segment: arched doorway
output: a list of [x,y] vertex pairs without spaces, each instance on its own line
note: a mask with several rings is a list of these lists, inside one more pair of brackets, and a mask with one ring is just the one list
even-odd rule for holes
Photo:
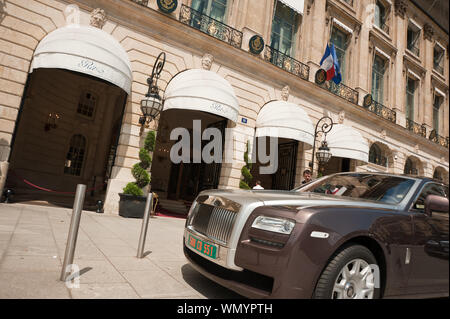
[[326,138],[328,145],[332,154],[332,157],[328,163],[323,166],[323,175],[327,175],[335,173],[343,172],[356,171],[357,165],[366,164],[369,160],[369,147],[368,143],[357,130],[352,127],[346,126],[342,124],[336,124],[327,135]]
[[[255,142],[253,154],[256,158],[256,160],[252,167],[251,173],[253,177],[253,183],[260,180],[261,186],[266,189],[285,190],[289,190],[300,184],[303,167],[298,167],[298,163],[302,160],[298,157],[303,155],[305,149],[310,149],[314,141],[314,128],[312,122],[304,109],[299,105],[293,103],[287,102],[287,95],[283,101],[272,101],[265,104],[261,109],[258,115],[256,122]],[[277,168],[275,172],[266,175],[260,168],[271,164],[261,164],[261,159],[259,155],[259,148],[265,144],[266,153],[261,156],[269,155],[270,143],[274,142],[273,138],[277,138]],[[255,185],[248,185],[251,187]]]
[[[217,188],[220,181],[225,138],[225,128],[234,126],[238,116],[239,105],[233,89],[227,81],[214,72],[203,69],[191,69],[178,73],[168,84],[165,91],[164,109],[160,118],[151,172],[152,179],[151,186],[152,190],[158,194],[161,208],[177,213],[186,213],[189,205],[202,190]],[[207,144],[213,141],[220,143],[219,147],[211,150],[212,162],[205,161],[202,152]],[[171,157],[171,150],[180,146],[182,142],[186,146],[176,151],[177,156],[186,155],[181,159],[176,161],[175,156]],[[209,135],[215,131],[216,135]]]
[[88,189],[85,202],[85,208],[93,207],[96,201],[105,197],[106,183],[109,177],[119,135],[126,98],[131,88],[131,68],[126,52],[112,36],[98,28],[78,25],[64,27],[51,32],[41,41],[35,50],[14,133],[6,187],[14,189],[16,201],[34,201],[45,202],[63,206],[71,206],[77,184],[86,184]]

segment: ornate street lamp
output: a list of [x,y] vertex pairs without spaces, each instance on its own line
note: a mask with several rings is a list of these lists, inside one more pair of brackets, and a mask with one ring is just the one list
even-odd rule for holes
[[139,120],[140,125],[141,123],[140,135],[142,135],[145,125],[148,124],[158,116],[162,112],[163,108],[163,102],[161,97],[159,94],[159,89],[157,85],[158,80],[165,63],[166,56],[164,52],[161,52],[157,58],[153,67],[152,74],[147,80],[149,87],[147,94],[145,95],[145,99],[141,100],[141,109],[143,116]]
[[[325,116],[320,119],[316,124],[315,131],[313,147],[312,162],[310,162],[310,168],[314,174],[314,163],[316,156],[320,166],[324,165],[331,159],[332,155],[326,141],[326,134],[332,129],[333,125],[333,120],[329,117]],[[316,154],[315,150],[316,140],[319,133],[325,133],[325,138]]]

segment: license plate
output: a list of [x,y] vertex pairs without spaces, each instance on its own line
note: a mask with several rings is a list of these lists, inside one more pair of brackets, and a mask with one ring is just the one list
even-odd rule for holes
[[213,259],[217,259],[217,252],[218,248],[216,245],[208,243],[190,234],[189,233],[188,244],[188,245],[196,250],[209,257]]

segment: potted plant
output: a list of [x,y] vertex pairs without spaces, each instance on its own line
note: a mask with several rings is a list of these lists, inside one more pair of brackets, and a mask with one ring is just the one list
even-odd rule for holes
[[249,160],[249,143],[247,142],[246,150],[244,154],[244,161],[246,164],[242,167],[241,171],[243,178],[244,179],[240,181],[239,187],[242,189],[250,190],[251,189],[250,185],[252,181],[253,177],[250,171],[252,168],[252,164]]
[[150,182],[151,178],[147,170],[151,166],[152,160],[150,153],[154,151],[155,141],[155,131],[149,131],[144,142],[144,147],[140,149],[139,156],[140,162],[135,164],[132,168],[132,174],[136,181],[128,183],[123,190],[123,193],[119,193],[120,198],[119,207],[119,215],[123,217],[142,218],[145,210],[146,198],[143,190]]

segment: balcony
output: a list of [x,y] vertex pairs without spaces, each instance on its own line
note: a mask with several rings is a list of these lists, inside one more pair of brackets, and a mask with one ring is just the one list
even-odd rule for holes
[[359,93],[355,90],[341,83],[340,84],[336,84],[332,81],[326,81],[324,84],[320,85],[323,88],[338,96],[339,96],[350,102],[355,104],[358,105],[358,103]]
[[271,47],[266,45],[264,55],[264,60],[278,67],[299,77],[305,80],[309,80],[309,74],[310,68],[306,65],[279,51]]
[[379,116],[394,123],[396,123],[396,112],[387,107],[382,104],[375,101],[373,101],[371,105],[367,108],[370,112],[374,113]]
[[435,143],[447,148],[449,147],[449,137],[444,137],[437,134],[435,130],[432,130],[429,136],[429,140],[433,141]]
[[227,43],[236,48],[241,48],[243,36],[243,33],[219,21],[201,13],[185,5],[182,4],[179,19],[179,21],[215,38]]
[[425,138],[426,138],[426,128],[422,123],[422,125],[415,122],[409,119],[406,119],[406,128],[411,131],[418,135],[420,135]]

